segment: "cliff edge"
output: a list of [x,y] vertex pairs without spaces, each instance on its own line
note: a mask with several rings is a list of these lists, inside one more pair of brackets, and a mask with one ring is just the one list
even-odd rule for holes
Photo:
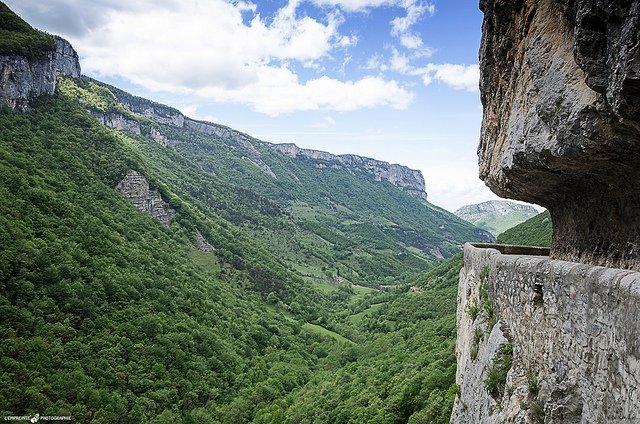
[[456,424],[501,423],[640,423],[640,315],[640,272],[549,259],[546,249],[509,246],[466,244],[464,250],[464,267],[461,271],[458,294],[456,358],[457,362],[456,382],[460,390],[455,402],[451,422]]
[[479,155],[480,177],[496,194],[541,205],[549,209],[553,223],[552,250],[499,245],[465,245],[458,295],[456,356],[458,393],[451,418],[452,423],[640,423],[640,247],[640,28],[640,0],[537,0],[481,0],[484,17],[481,51],[481,97],[484,109]]
[[351,154],[337,155],[322,151],[300,148],[292,143],[284,143],[280,144],[269,144],[271,148],[287,155],[293,158],[302,157],[315,160],[331,162],[336,166],[345,168],[352,171],[360,171],[368,173],[372,175],[376,181],[386,180],[400,189],[420,199],[427,200],[427,196],[424,177],[420,171],[411,169],[405,166],[394,164],[390,164],[387,162]]

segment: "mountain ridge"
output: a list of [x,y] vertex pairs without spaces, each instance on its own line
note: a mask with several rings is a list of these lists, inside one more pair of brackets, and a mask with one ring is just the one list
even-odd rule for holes
[[490,232],[495,236],[516,225],[521,223],[538,214],[538,212],[533,206],[521,204],[506,200],[491,200],[475,204],[463,206],[454,212],[455,215],[477,226]]
[[[133,95],[108,84],[93,80],[97,84],[107,87],[115,95],[116,99],[130,111],[150,119],[157,123],[170,125],[180,128],[189,128],[207,134],[232,139],[249,150],[252,154],[249,159],[256,161],[255,165],[273,177],[278,178],[269,167],[260,160],[260,154],[251,143],[261,143],[276,151],[287,155],[293,158],[300,156],[320,161],[331,162],[346,169],[364,171],[370,173],[378,181],[385,179],[403,191],[423,200],[427,200],[426,186],[424,177],[419,170],[412,169],[404,165],[391,163],[373,158],[352,154],[335,154],[321,150],[302,148],[293,143],[274,143],[260,140],[245,133],[222,124],[190,118],[177,109],[139,96]],[[171,144],[170,138],[166,143]]]

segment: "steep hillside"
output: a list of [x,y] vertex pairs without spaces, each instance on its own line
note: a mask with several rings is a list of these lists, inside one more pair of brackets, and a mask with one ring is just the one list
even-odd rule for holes
[[[247,415],[261,402],[284,394],[303,383],[321,361],[309,348],[318,337],[300,331],[300,324],[270,310],[259,297],[238,289],[245,282],[257,285],[283,280],[289,291],[280,290],[282,298],[295,296],[298,303],[322,305],[322,296],[306,289],[275,262],[259,252],[226,258],[233,249],[250,249],[237,233],[238,242],[219,241],[217,253],[198,252],[189,240],[189,228],[208,223],[177,198],[164,194],[179,213],[170,228],[135,208],[113,188],[130,167],[145,170],[135,153],[71,102],[62,98],[42,100],[31,113],[20,115],[3,108],[0,112],[0,230],[3,243],[0,261],[2,324],[0,413],[4,415],[27,412],[72,415],[77,422],[133,422],[171,420],[186,416],[197,422],[200,408],[207,407],[210,415],[237,417],[235,401],[241,391],[256,393],[268,386],[279,387],[264,399],[241,396]],[[220,221],[218,230],[233,239],[234,229]]]
[[424,183],[420,173],[400,166],[352,155],[335,156],[327,153],[299,149],[291,145],[273,145],[220,125],[191,120],[174,109],[133,96],[113,87],[85,78],[62,80],[61,93],[76,99],[104,124],[118,130],[134,149],[153,166],[154,178],[171,186],[177,193],[243,227],[257,243],[261,243],[301,277],[312,281],[342,279],[375,287],[400,281],[407,282],[445,258],[458,252],[462,243],[469,240],[490,241],[492,236],[424,200]]
[[533,206],[519,204],[514,202],[501,200],[493,200],[477,204],[464,206],[454,212],[455,215],[497,236],[506,230],[538,214],[538,212]]
[[508,244],[534,246],[550,247],[552,239],[552,223],[549,211],[545,211],[506,231],[498,236],[497,242],[503,244]]

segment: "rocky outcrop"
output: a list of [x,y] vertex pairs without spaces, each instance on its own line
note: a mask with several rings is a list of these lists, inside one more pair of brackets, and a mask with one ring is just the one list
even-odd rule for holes
[[243,159],[254,165],[266,174],[274,178],[278,178],[272,170],[267,163],[265,163],[260,152],[253,143],[258,141],[245,134],[222,125],[201,121],[193,120],[189,118],[185,117],[185,121],[184,126],[194,131],[213,136],[232,142],[243,151],[242,159]]
[[[549,259],[543,249],[466,244],[464,250],[464,267],[461,271],[458,295],[456,356],[458,365],[456,379],[461,391],[455,402],[451,422],[456,423],[625,423],[640,422],[640,312],[640,272],[602,267]],[[506,351],[511,351],[510,369],[502,378],[490,378],[490,371],[495,371],[497,360]],[[492,396],[487,388],[497,388]]]
[[482,0],[480,4],[484,17],[481,51],[481,96],[484,112],[479,150],[480,176],[497,195],[539,204],[550,210],[554,224],[552,257],[563,259],[640,270],[640,0],[615,1],[593,0],[526,0],[520,1]]
[[151,189],[148,182],[144,176],[136,171],[130,170],[127,174],[117,186],[116,190],[129,200],[133,205],[143,212],[157,219],[164,225],[168,227],[172,219],[175,214],[175,210],[166,202],[162,198],[159,192],[155,189]]
[[170,125],[178,127],[183,127],[185,119],[184,115],[176,109],[141,97],[135,96],[115,87],[98,81],[93,82],[106,87],[113,93],[116,98],[125,108],[134,113],[149,119],[157,123]]
[[58,36],[54,36],[56,46],[56,50],[53,54],[53,66],[55,73],[74,78],[80,77],[81,73],[81,69],[79,63],[79,56],[68,41]]
[[302,157],[319,161],[332,163],[333,167],[345,169],[351,173],[358,172],[364,172],[372,175],[376,181],[386,180],[402,190],[416,197],[426,200],[427,196],[425,188],[425,181],[420,171],[411,169],[404,166],[355,155],[336,155],[326,152],[309,149],[300,148],[292,143],[284,143],[282,144],[269,144],[271,148],[287,155],[293,158]]
[[170,142],[168,138],[164,135],[155,127],[151,127],[150,133],[150,137],[157,143],[162,146],[165,147],[169,146]]
[[29,100],[42,95],[51,95],[55,92],[57,81],[56,76],[59,74],[72,77],[80,76],[80,67],[77,54],[66,40],[55,36],[55,50],[48,53],[36,59],[30,60],[26,57],[14,55],[4,56],[0,55],[0,106],[5,105],[15,110],[28,110]]
[[216,250],[204,237],[199,230],[196,229],[195,235],[196,237],[196,244],[199,250],[200,250],[204,252],[212,252]]

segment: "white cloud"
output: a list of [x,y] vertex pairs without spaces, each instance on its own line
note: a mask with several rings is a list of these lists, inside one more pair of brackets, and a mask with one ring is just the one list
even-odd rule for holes
[[432,81],[436,80],[446,84],[451,87],[458,90],[464,90],[473,92],[478,90],[479,80],[479,65],[475,64],[470,65],[448,64],[430,64],[423,68],[423,81],[425,85],[429,85]]
[[378,106],[387,106],[398,109],[406,109],[413,99],[413,94],[400,86],[395,80],[387,81],[379,77],[367,77],[354,81],[340,81],[326,76],[300,83],[297,76],[287,68],[263,66],[258,72],[258,78],[256,82],[234,90],[226,90],[215,87],[208,87],[202,90],[202,94],[220,101],[225,101],[249,104],[254,110],[272,116],[297,111],[322,110],[349,111]]
[[425,14],[433,15],[436,11],[435,4],[431,2],[422,0],[310,0],[315,4],[319,6],[329,6],[336,7],[349,12],[360,12],[379,7],[386,6],[391,6],[404,9],[406,15],[394,17],[390,22],[391,28],[391,35],[399,39],[401,45],[408,49],[421,49],[424,43],[420,36],[412,32],[411,28],[420,21]]
[[383,66],[384,60],[382,55],[377,53],[376,53],[368,59],[366,63],[361,67],[362,69],[371,70],[378,70]]
[[383,65],[382,70],[390,69],[396,72],[407,75],[415,75],[415,68],[410,63],[410,59],[404,54],[400,53],[397,49],[393,48],[392,51],[392,55],[390,59],[388,67]]
[[351,35],[349,36],[344,36],[340,37],[337,43],[337,45],[343,48],[353,47],[354,46],[358,43],[359,39],[356,35]]
[[337,123],[331,116],[325,116],[322,121],[316,123],[312,125],[313,128],[326,129],[336,127]]
[[420,76],[425,86],[430,85],[434,80],[443,83],[456,90],[464,90],[472,92],[478,91],[479,81],[479,65],[475,64],[470,65],[452,64],[428,64],[422,67],[417,67],[412,65],[412,61],[420,55],[415,52],[408,56],[392,47],[392,54],[388,64],[381,64],[379,69],[383,72],[389,70],[397,72],[403,75],[412,76]]
[[435,4],[414,0],[405,0],[401,2],[406,11],[406,15],[402,17],[396,17],[391,21],[392,31],[392,35],[400,36],[407,33],[411,28],[414,25],[422,18],[425,13],[432,15],[435,13]]
[[248,105],[257,111],[273,115],[301,110],[331,109],[344,111],[379,106],[406,108],[414,96],[396,81],[371,76],[352,81],[340,81],[326,76],[301,82],[295,70],[297,65],[320,72],[324,71],[323,62],[337,49],[346,49],[357,44],[358,36],[340,34],[339,29],[344,20],[338,12],[330,11],[319,20],[297,12],[300,0],[291,0],[271,17],[263,17],[256,12],[256,5],[248,2],[229,3],[223,0],[164,0],[159,7],[137,8],[111,5],[112,0],[104,0],[101,18],[89,31],[79,33],[70,39],[80,53],[83,70],[91,75],[124,78],[149,90],[204,97],[214,100]]
[[414,34],[404,34],[400,36],[400,42],[402,46],[408,49],[413,49],[411,50],[417,49],[423,46],[423,42],[422,39],[418,36]]
[[177,107],[183,115],[196,120],[205,121],[213,123],[221,122],[216,116],[208,114],[203,115],[199,113],[199,106],[195,104],[188,104],[186,105],[181,105]]
[[319,6],[325,6],[338,7],[343,10],[351,12],[358,11],[384,6],[396,5],[402,1],[396,0],[310,0],[315,4]]
[[402,46],[411,50],[415,50],[423,48],[423,41],[420,36],[412,32],[411,28],[427,13],[432,16],[435,12],[435,4],[418,0],[403,0],[402,5],[406,12],[405,16],[394,18],[391,22],[391,34],[399,39]]

